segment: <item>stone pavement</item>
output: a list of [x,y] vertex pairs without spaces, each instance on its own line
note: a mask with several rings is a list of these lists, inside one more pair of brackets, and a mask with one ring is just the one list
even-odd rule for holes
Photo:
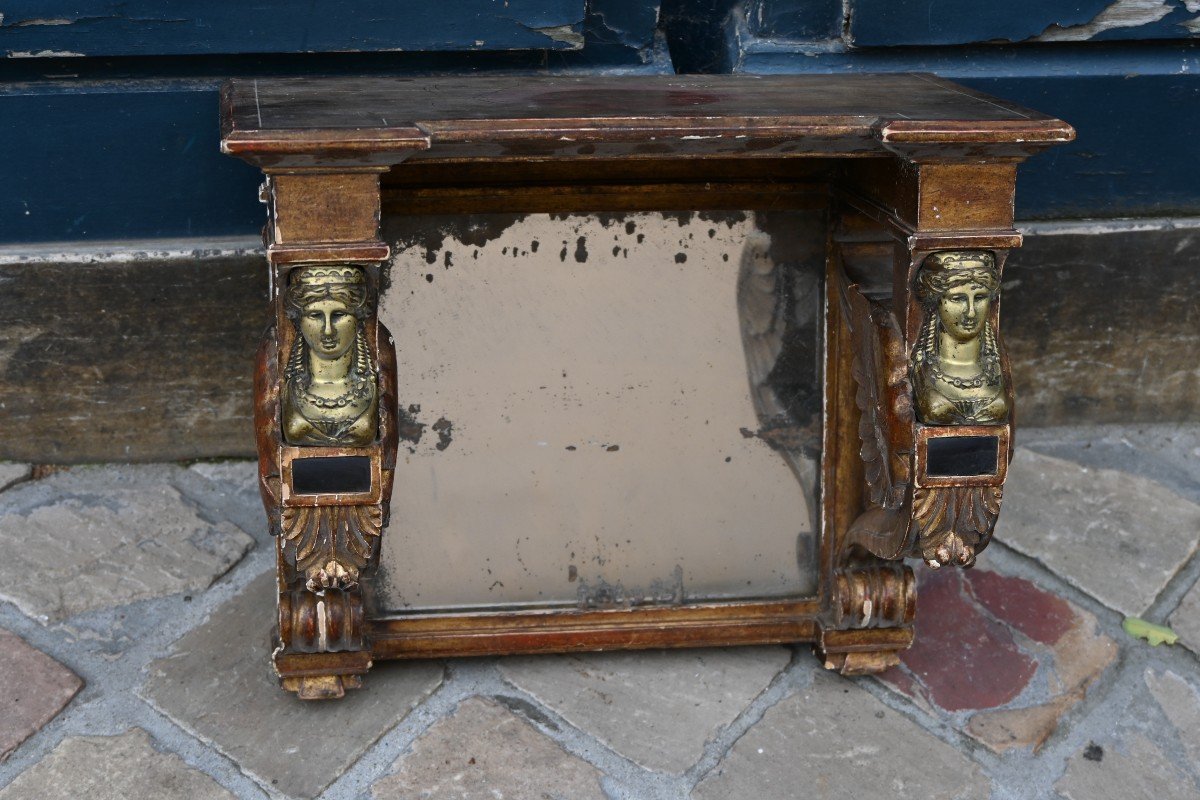
[[[996,541],[971,572],[919,570],[921,610],[917,643],[896,668],[877,678],[844,679],[821,669],[807,647],[770,647],[380,664],[343,702],[304,704],[277,688],[267,666],[272,554],[249,463],[83,467],[63,471],[0,463],[0,800],[215,798],[675,800],[830,798],[952,798],[1112,800],[1200,798],[1200,425],[1022,430]],[[1122,632],[1125,614],[1175,627],[1181,644],[1155,648]]]

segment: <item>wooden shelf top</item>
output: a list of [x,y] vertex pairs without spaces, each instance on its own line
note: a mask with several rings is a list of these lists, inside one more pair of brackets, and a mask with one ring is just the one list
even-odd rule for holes
[[332,163],[382,166],[410,159],[491,161],[599,158],[874,156],[896,153],[908,157],[1021,158],[1050,145],[1073,139],[1073,128],[1061,121],[926,74],[845,75],[572,77],[506,76],[234,79],[225,85],[222,95],[222,150],[268,168]]

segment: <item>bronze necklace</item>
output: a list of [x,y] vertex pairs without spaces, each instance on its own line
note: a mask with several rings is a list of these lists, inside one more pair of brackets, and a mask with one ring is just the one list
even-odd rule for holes
[[310,392],[308,386],[302,386],[301,391],[305,402],[318,408],[329,410],[347,407],[356,400],[369,395],[368,381],[360,377],[355,377],[350,388],[341,394],[331,398],[324,398]]
[[934,379],[951,385],[959,389],[969,389],[980,388],[986,385],[994,385],[998,383],[998,376],[989,377],[987,370],[983,370],[977,375],[971,378],[960,378],[948,375],[942,371],[937,363],[925,360],[925,365]]

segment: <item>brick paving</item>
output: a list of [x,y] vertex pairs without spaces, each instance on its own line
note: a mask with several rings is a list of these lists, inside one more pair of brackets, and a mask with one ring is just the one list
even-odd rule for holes
[[1119,646],[1099,629],[1095,616],[1024,578],[1007,576],[983,567],[967,571],[921,571],[918,596],[924,607],[938,609],[936,614],[918,615],[916,643],[901,656],[902,665],[879,676],[884,683],[996,752],[1027,747],[1037,751],[1057,728],[1061,718],[1085,698],[1088,690],[1117,656]]
[[[919,638],[898,667],[877,678],[844,679],[822,670],[806,646],[377,664],[363,688],[337,703],[303,704],[277,689],[267,665],[273,559],[249,463],[76,468],[48,474],[0,463],[0,541],[7,558],[0,607],[0,798],[320,798],[324,800],[390,800],[394,798],[514,798],[580,800],[768,800],[806,796],[889,798],[1116,800],[1200,797],[1200,557],[1195,552],[1200,533],[1200,425],[1024,430],[997,540],[974,571],[919,571]],[[1122,632],[1126,612],[1179,628],[1182,644],[1155,648]],[[68,601],[46,590],[65,574],[89,576],[87,602]],[[29,554],[30,542],[62,557]]]
[[[98,608],[125,604],[138,599],[204,589],[239,560],[254,543],[251,536],[228,520],[204,518],[203,513],[221,515],[220,507],[202,509],[183,495],[187,483],[201,480],[178,466],[125,466],[108,468],[82,467],[57,473],[42,480],[24,482],[5,492],[0,516],[0,598],[13,602],[28,615],[55,621]],[[154,524],[130,524],[138,520],[152,520]]]
[[64,708],[82,687],[82,680],[71,671],[9,631],[0,629],[0,709],[3,709],[0,730],[0,761],[5,760],[12,751],[30,736],[38,731]]
[[495,701],[474,697],[464,700],[451,716],[436,723],[412,745],[411,751],[396,760],[394,773],[375,783],[372,793],[375,800],[410,800],[417,797],[433,800],[449,800],[468,797],[544,798],[548,800],[605,800],[600,771],[583,760],[571,755],[519,717]]

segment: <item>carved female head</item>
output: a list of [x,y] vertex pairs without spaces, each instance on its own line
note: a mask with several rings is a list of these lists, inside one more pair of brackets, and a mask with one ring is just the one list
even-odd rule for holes
[[347,265],[303,267],[293,272],[286,294],[286,312],[300,333],[294,342],[285,372],[285,378],[303,387],[309,387],[313,371],[323,362],[328,368],[322,368],[326,380],[373,380],[374,376],[362,323],[370,314],[369,286],[365,271],[359,267]]
[[979,337],[986,327],[992,306],[998,295],[999,281],[993,254],[987,251],[947,251],[930,255],[922,266],[918,280],[918,295],[927,310],[929,322],[958,341],[965,342]]
[[999,282],[993,254],[987,251],[947,251],[930,255],[922,266],[918,280],[918,291],[920,299],[931,311],[935,309],[944,330],[961,340],[975,338],[980,332],[998,293]]
[[293,274],[287,292],[287,313],[296,325],[313,356],[327,360],[335,360],[345,355],[356,344],[359,322],[367,316],[367,288],[366,275],[361,268],[349,266],[304,267]]

